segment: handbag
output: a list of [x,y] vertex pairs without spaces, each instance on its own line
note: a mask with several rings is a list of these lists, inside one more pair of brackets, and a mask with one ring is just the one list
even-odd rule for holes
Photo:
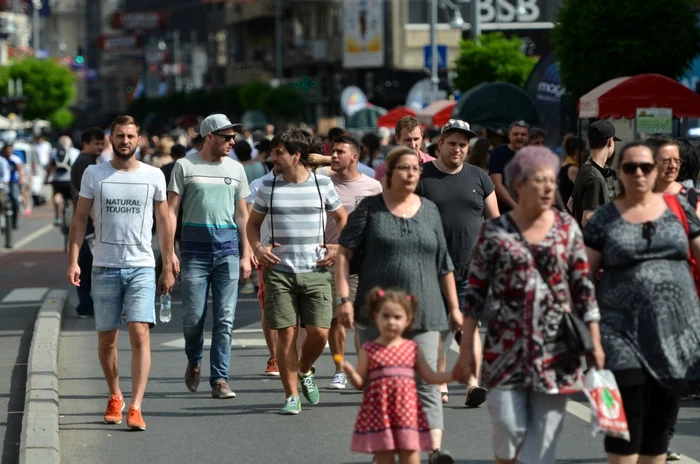
[[[569,308],[564,313],[562,318],[561,325],[568,351],[572,356],[578,358],[589,352],[594,351],[594,344],[589,330],[585,322],[572,312],[573,303],[571,297],[567,289],[568,299],[566,302],[559,299],[558,294],[552,285],[550,280],[542,270],[540,264],[537,260],[536,255],[530,247],[528,242],[520,232],[512,218],[509,217],[513,223],[520,236],[522,241],[532,256],[538,271],[543,281],[545,281],[556,302]],[[568,276],[568,271],[563,273]]]

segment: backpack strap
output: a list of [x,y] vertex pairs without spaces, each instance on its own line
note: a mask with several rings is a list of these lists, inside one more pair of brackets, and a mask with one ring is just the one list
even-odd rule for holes
[[683,209],[678,199],[675,195],[668,193],[664,193],[664,199],[668,207],[677,217],[683,225],[684,229],[687,235],[689,232],[689,226],[685,211]]

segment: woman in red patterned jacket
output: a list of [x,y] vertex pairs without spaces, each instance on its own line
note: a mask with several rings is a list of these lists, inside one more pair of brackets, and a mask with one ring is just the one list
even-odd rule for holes
[[598,330],[599,313],[581,232],[574,218],[551,207],[555,198],[559,159],[549,150],[542,147],[527,147],[520,150],[506,168],[508,187],[519,205],[506,215],[487,221],[483,226],[473,253],[465,305],[464,335],[461,344],[461,351],[455,374],[459,381],[467,380],[475,363],[471,342],[476,333],[478,320],[485,312],[488,293],[492,293],[492,313],[489,319],[484,348],[483,379],[489,390],[488,405],[493,425],[493,446],[497,463],[554,463],[557,439],[561,431],[568,395],[581,389],[581,359],[569,353],[562,325],[564,313],[570,311],[588,323],[595,346],[592,362],[601,369],[604,361]]

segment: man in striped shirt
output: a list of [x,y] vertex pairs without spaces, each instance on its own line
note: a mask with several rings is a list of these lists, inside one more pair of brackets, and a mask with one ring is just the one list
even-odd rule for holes
[[[301,382],[303,394],[311,404],[319,403],[319,394],[312,366],[326,345],[332,316],[331,277],[327,267],[334,264],[337,245],[326,244],[325,230],[327,213],[335,219],[339,232],[344,226],[348,217],[329,177],[317,175],[307,169],[309,150],[309,138],[302,130],[290,130],[273,137],[271,158],[279,175],[271,179],[265,179],[258,190],[247,226],[247,232],[258,262],[266,267],[264,282],[267,290],[265,300],[265,316],[268,327],[277,333],[276,353],[282,382],[285,389],[286,401],[281,414],[298,414],[301,410],[296,378]],[[298,321],[305,327],[307,335],[299,357],[295,344]],[[260,243],[260,226],[269,215],[270,243]]]

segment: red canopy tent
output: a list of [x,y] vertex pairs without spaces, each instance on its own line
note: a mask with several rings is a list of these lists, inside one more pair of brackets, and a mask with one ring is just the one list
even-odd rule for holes
[[451,118],[453,110],[457,102],[453,100],[440,100],[430,104],[417,113],[417,119],[423,124],[430,126],[443,126]]
[[611,118],[616,119],[623,118],[632,119],[636,117],[636,108],[672,108],[674,118],[700,118],[700,95],[673,79],[657,74],[645,74],[635,76],[618,78],[605,82],[584,95],[579,100],[579,118],[597,118],[604,119]]
[[378,117],[377,123],[378,127],[385,127],[393,129],[396,125],[400,119],[406,116],[416,116],[416,112],[409,108],[405,106],[398,106],[379,118]]

